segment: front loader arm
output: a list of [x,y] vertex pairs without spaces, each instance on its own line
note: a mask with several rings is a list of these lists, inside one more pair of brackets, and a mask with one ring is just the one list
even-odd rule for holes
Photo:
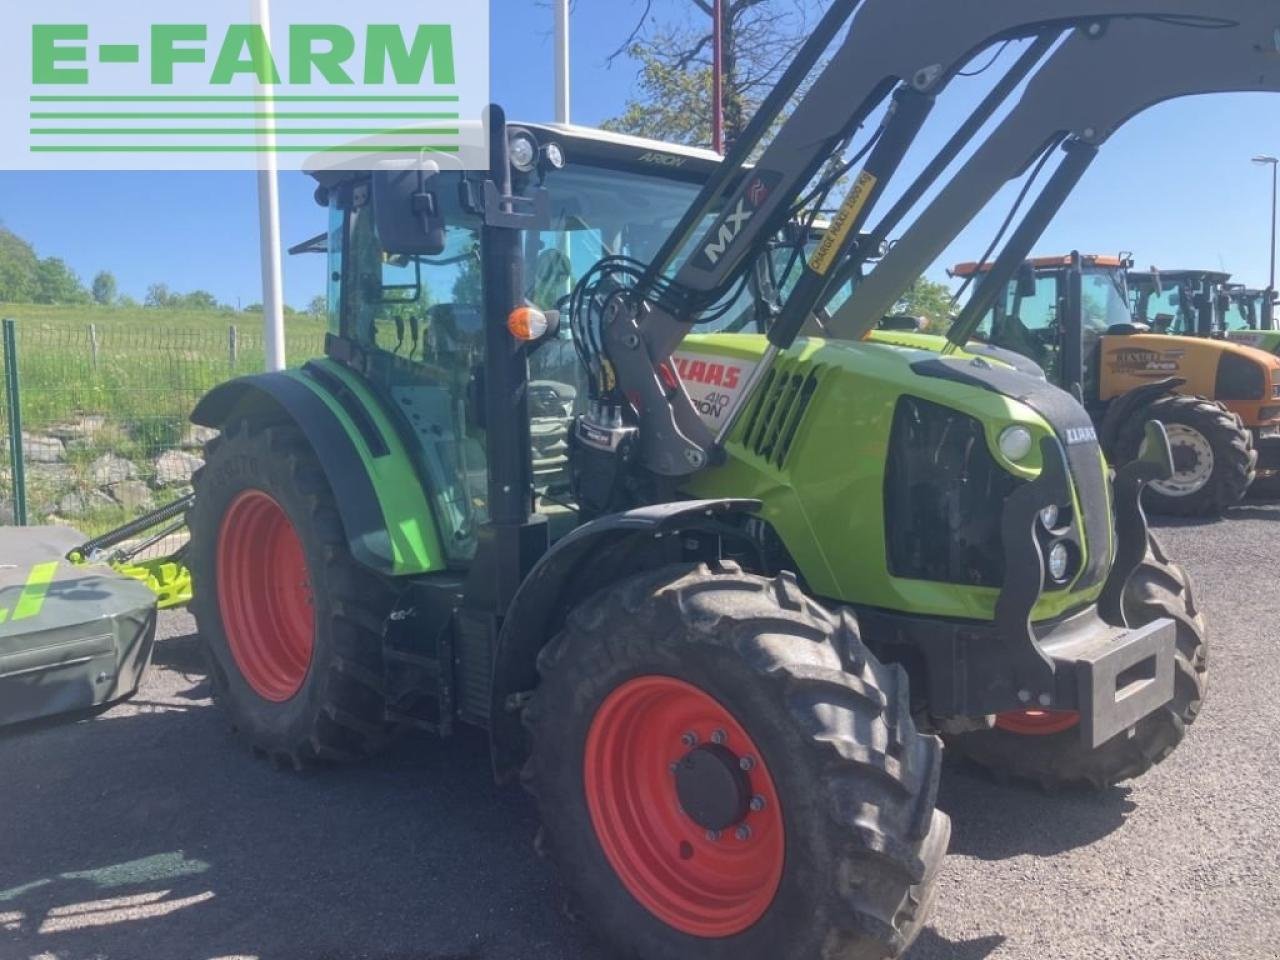
[[825,325],[828,332],[845,339],[858,339],[874,328],[907,288],[944,250],[1001,188],[1021,174],[1056,141],[1063,140],[1063,161],[954,326],[953,341],[962,346],[973,332],[969,319],[981,320],[1103,145],[1124,123],[1153,106],[1179,97],[1222,92],[1280,91],[1280,6],[1264,2],[1227,2],[1202,5],[1229,22],[1209,26],[1150,19],[1122,19],[1075,31],[1032,79],[1017,105],[862,282],[855,293]]
[[[1228,89],[1273,89],[1277,63],[1259,55],[1275,51],[1280,15],[1268,0],[930,0],[836,0],[719,170],[650,265],[616,270],[627,277],[608,285],[609,260],[597,266],[596,286],[575,295],[574,318],[592,375],[593,413],[603,421],[632,423],[638,434],[638,465],[662,477],[684,477],[706,466],[735,423],[732,415],[714,437],[703,424],[666,362],[693,326],[744,278],[771,240],[796,211],[821,169],[841,154],[859,128],[892,94],[893,102],[860,174],[819,251],[810,259],[769,336],[770,348],[743,390],[742,412],[778,353],[789,346],[826,297],[838,265],[850,256],[877,201],[898,172],[938,96],[969,61],[996,43],[1034,37],[1037,50],[1059,45],[1032,83],[1040,119],[1029,106],[1015,111],[911,230],[904,251],[891,253],[836,318],[840,331],[869,329],[898,297],[995,192],[1048,146],[1079,128],[1080,155],[1059,180],[1059,205],[1099,144],[1132,114],[1169,97]],[[851,19],[849,34],[744,177],[749,161],[824,52]],[[1171,54],[1168,44],[1176,37],[1194,51],[1184,59]],[[1037,57],[1023,55],[1014,69],[1030,75]],[[928,175],[939,178],[948,164],[934,162]],[[1081,81],[1100,94],[1095,98],[1081,93]],[[684,254],[684,261],[671,280],[672,265]],[[699,229],[718,210],[710,228]]]

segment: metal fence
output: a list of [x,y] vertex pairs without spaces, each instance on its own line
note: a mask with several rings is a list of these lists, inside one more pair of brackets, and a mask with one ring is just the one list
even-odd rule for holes
[[[258,325],[220,322],[216,317],[194,329],[175,329],[136,323],[3,321],[4,392],[0,397],[0,523],[67,523],[92,536],[186,494],[209,432],[190,424],[187,418],[201,395],[228,378],[264,369],[264,348]],[[323,346],[323,325],[309,320],[287,335],[288,356],[295,362],[319,354]]]

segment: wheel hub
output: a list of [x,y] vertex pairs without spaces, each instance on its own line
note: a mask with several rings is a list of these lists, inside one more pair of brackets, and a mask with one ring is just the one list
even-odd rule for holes
[[747,730],[727,708],[702,689],[673,677],[647,674],[623,683],[604,700],[592,721],[584,752],[583,783],[594,832],[617,877],[640,904],[669,926],[691,936],[708,938],[733,937],[755,924],[768,909],[779,886],[785,861],[785,835],[782,808],[768,762]]
[[692,749],[678,764],[675,773],[676,789],[681,808],[700,827],[713,831],[723,831],[743,821],[750,811],[751,793],[750,777],[742,767],[740,758],[726,747],[716,744],[709,744]]
[[1166,424],[1166,431],[1169,438],[1175,473],[1169,480],[1153,482],[1150,486],[1162,495],[1175,498],[1189,496],[1203,489],[1211,481],[1216,465],[1212,444],[1200,431],[1182,424]]

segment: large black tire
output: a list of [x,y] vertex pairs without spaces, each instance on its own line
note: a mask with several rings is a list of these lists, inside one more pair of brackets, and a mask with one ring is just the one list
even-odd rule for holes
[[1174,457],[1175,475],[1169,482],[1149,484],[1144,495],[1144,504],[1150,512],[1164,515],[1206,517],[1219,516],[1242,501],[1255,478],[1257,461],[1252,435],[1238,416],[1218,402],[1195,396],[1166,396],[1155,401],[1132,418],[1122,429],[1118,444],[1118,462],[1126,463],[1137,457],[1144,439],[1146,422],[1153,419],[1163,423],[1169,432]]
[[1093,751],[1084,747],[1077,727],[1045,736],[1021,734],[998,728],[948,738],[948,746],[1002,779],[1012,778],[1037,784],[1047,789],[1076,785],[1100,789],[1141,776],[1170,755],[1184,739],[1186,728],[1198,718],[1207,690],[1208,642],[1204,620],[1195,602],[1189,579],[1181,567],[1171,563],[1155,536],[1150,535],[1147,555],[1127,584],[1124,599],[1126,617],[1134,627],[1162,618],[1171,618],[1176,624],[1175,695],[1169,705],[1139,722],[1130,735],[1125,732]]
[[[579,605],[539,659],[541,685],[525,713],[533,747],[524,778],[543,816],[543,844],[560,867],[583,911],[619,956],[657,960],[734,960],[738,958],[879,960],[903,954],[925,920],[949,837],[950,821],[934,807],[942,748],[937,739],[917,734],[911,718],[906,676],[898,667],[880,665],[862,645],[852,614],[831,615],[803,594],[793,576],[764,579],[727,564],[717,567],[681,565],[637,575]],[[626,816],[593,821],[592,803],[606,804],[610,792],[590,770],[598,732],[613,729],[613,704],[641,684],[669,685],[675,680],[726,713],[727,747],[759,753],[749,790],[761,791],[761,769],[779,800],[738,822],[758,825],[749,837],[708,833],[676,804],[676,774],[696,739],[659,735],[659,749],[672,751],[649,768],[645,749],[609,751],[606,758],[626,756],[627,777],[653,768],[657,803],[689,838],[679,843],[679,859],[714,865],[722,844],[762,842],[774,834],[755,817],[776,816],[777,835],[785,836],[785,856],[778,854],[776,888],[748,888],[763,898],[762,913],[745,928],[698,935],[642,903],[605,848],[607,831],[626,827]],[[650,724],[618,726],[639,739]],[[677,853],[672,848],[662,869],[676,869]],[[694,885],[692,898],[711,892]],[[619,788],[630,804],[641,801]]]
[[[189,519],[192,538],[190,560],[195,594],[191,605],[208,662],[214,697],[228,714],[233,728],[275,761],[298,768],[313,761],[350,761],[375,753],[386,741],[381,629],[393,600],[386,584],[351,558],[332,493],[310,446],[295,427],[239,421],[206,447],[206,465],[195,475],[196,500]],[[309,591],[310,657],[296,658],[290,667],[297,692],[264,696],[262,679],[255,690],[234,650],[260,650],[267,659],[277,653],[277,637],[288,631],[243,630],[247,620],[237,611],[263,604],[259,624],[280,615],[269,598],[280,593],[268,569],[258,583],[243,579],[225,557],[219,569],[220,549],[236,559],[235,546],[220,542],[237,525],[224,522],[234,505],[264,494],[281,509],[296,537]],[[253,549],[267,550],[270,544],[258,542]]]

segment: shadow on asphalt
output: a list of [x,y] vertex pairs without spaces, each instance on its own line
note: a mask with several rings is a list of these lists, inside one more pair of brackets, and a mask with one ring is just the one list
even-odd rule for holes
[[1004,786],[963,760],[948,759],[944,770],[938,805],[951,816],[953,827],[950,853],[975,857],[984,860],[1000,860],[1023,855],[1049,856],[1093,844],[1120,828],[1135,806],[1126,787],[1116,787],[1100,792],[1072,789],[1053,794],[1017,782]]
[[998,935],[982,937],[967,941],[951,941],[939,935],[931,928],[924,928],[907,956],[908,960],[984,960],[995,952],[1006,941],[1005,937]]
[[[532,852],[537,815],[521,790],[494,786],[484,735],[464,730],[445,744],[423,737],[402,738],[386,756],[366,765],[295,773],[273,770],[227,731],[220,713],[210,705],[194,637],[182,637],[157,646],[158,676],[129,707],[79,725],[44,728],[0,739],[0,802],[5,808],[0,835],[0,956],[50,954],[63,959],[160,957],[176,960],[245,956],[269,960],[604,960],[583,926],[568,921],[560,909],[565,899],[552,870]],[[991,861],[1026,854],[1047,856],[1095,842],[1120,826],[1133,806],[1125,791],[1050,796],[1024,787],[1002,787],[963,764],[949,762],[939,803],[953,818],[952,852]],[[954,943],[926,928],[910,957],[984,960],[1004,942],[999,936]]]
[[[532,851],[537,818],[521,791],[494,786],[483,736],[463,734],[446,744],[407,738],[374,764],[294,774],[273,770],[227,732],[220,715],[207,701],[178,705],[203,679],[186,674],[166,676],[166,689],[90,723],[41,729],[0,741],[0,802],[6,811],[0,829],[0,957],[50,955],[65,959],[162,957],[171,960],[240,956],[274,960],[391,960],[514,960],[595,957],[585,934],[558,914],[561,896],[550,870]],[[161,663],[185,661],[182,640],[162,646]]]

